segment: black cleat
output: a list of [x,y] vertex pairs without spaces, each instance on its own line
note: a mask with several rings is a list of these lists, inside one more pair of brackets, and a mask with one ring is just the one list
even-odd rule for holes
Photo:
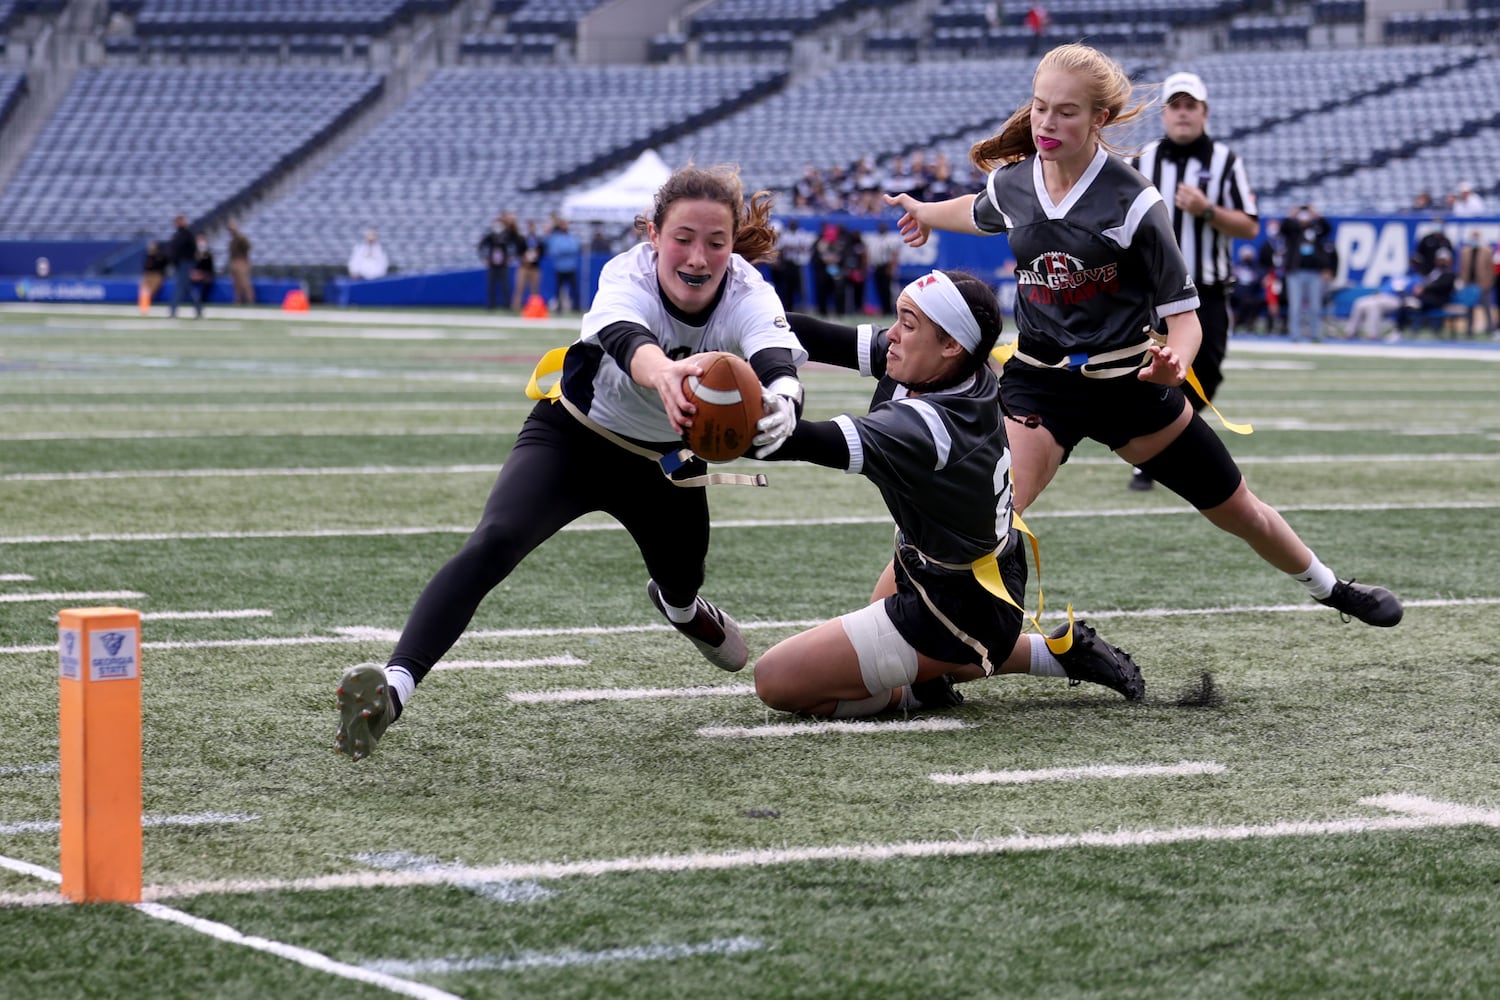
[[342,677],[337,690],[337,703],[340,713],[340,721],[335,740],[335,751],[358,761],[370,756],[379,740],[397,716],[396,699],[387,686],[385,671],[377,666],[366,664],[348,669]]
[[955,707],[963,703],[964,698],[949,675],[944,674],[926,681],[918,681],[910,683],[910,692],[923,710],[943,709]]
[[1337,609],[1346,621],[1356,618],[1367,624],[1380,627],[1393,627],[1402,620],[1404,609],[1400,600],[1387,589],[1375,586],[1357,584],[1352,578],[1348,581],[1338,581],[1329,597],[1318,599],[1319,603]]
[[[1129,701],[1139,701],[1144,697],[1145,684],[1139,668],[1128,653],[1100,638],[1095,630],[1080,620],[1074,622],[1071,648],[1065,653],[1055,654],[1064,667],[1071,687],[1086,681],[1106,686],[1122,694]],[[1061,638],[1069,626],[1063,625],[1052,634],[1052,638]]]
[[1154,481],[1152,477],[1139,469],[1136,469],[1128,483],[1128,488],[1133,491],[1148,491],[1154,489]]
[[[696,598],[696,612],[693,620],[686,623],[669,622],[692,642],[709,662],[727,672],[736,672],[743,668],[748,660],[748,650],[737,623],[711,603],[700,596]],[[648,594],[654,606],[665,616],[665,607],[658,584],[651,579],[648,583]]]

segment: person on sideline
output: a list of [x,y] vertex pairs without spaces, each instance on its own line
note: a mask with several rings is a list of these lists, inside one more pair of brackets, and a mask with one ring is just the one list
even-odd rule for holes
[[[1227,353],[1231,320],[1230,304],[1235,274],[1230,252],[1233,238],[1252,239],[1259,234],[1257,203],[1243,160],[1226,144],[1214,140],[1207,132],[1209,107],[1207,87],[1198,75],[1187,72],[1169,74],[1161,89],[1164,137],[1149,144],[1131,163],[1161,192],[1173,231],[1198,292],[1200,303],[1197,311],[1203,340],[1192,366],[1207,398],[1191,393],[1188,398],[1196,411],[1212,400],[1222,380],[1222,365]],[[1152,479],[1137,468],[1128,485],[1135,490],[1151,489]]]
[[[1000,395],[1010,424],[1016,513],[1025,513],[1083,437],[1095,439],[1193,505],[1213,524],[1245,541],[1257,555],[1301,584],[1317,601],[1374,626],[1394,626],[1402,619],[1403,605],[1389,590],[1337,578],[1275,510],[1252,493],[1221,439],[1190,406],[1181,388],[1201,341],[1197,290],[1176,242],[1160,192],[1108,149],[1101,131],[1141,115],[1143,105],[1127,106],[1132,84],[1118,63],[1088,45],[1068,44],[1050,50],[1037,64],[1031,99],[1011,115],[999,133],[974,145],[970,156],[988,175],[983,191],[929,204],[904,195],[886,197],[904,212],[897,225],[910,246],[924,245],[933,229],[991,235],[1006,232],[1017,262],[1017,348],[1005,364]],[[1147,333],[1162,321],[1167,330],[1164,344]]]
[[[784,441],[770,434],[754,455],[770,460],[802,460],[865,476],[878,487],[897,528],[895,557],[880,576],[868,605],[775,644],[754,665],[757,695],[778,710],[835,718],[862,717],[893,709],[936,709],[962,701],[952,684],[1000,673],[1027,673],[1100,683],[1135,701],[1144,695],[1144,681],[1129,654],[1105,642],[1085,622],[1074,622],[1068,648],[1055,655],[1040,635],[1021,635],[1027,566],[1024,540],[1012,525],[1010,455],[995,379],[986,362],[1001,330],[1001,310],[993,291],[977,277],[957,271],[934,271],[908,284],[896,300],[895,323],[883,331],[866,324],[853,328],[798,313],[789,317],[811,360],[838,365],[879,379],[867,414],[799,422]],[[1060,641],[1071,627],[1065,623],[1052,638]],[[993,571],[987,584],[979,564]]]
[[202,315],[202,303],[198,286],[191,277],[197,253],[197,239],[185,216],[179,215],[174,218],[174,231],[168,243],[168,254],[173,270],[173,293],[169,311],[169,317],[175,317],[179,306],[191,298],[197,317]]
[[250,262],[251,242],[240,229],[235,219],[227,222],[227,229],[230,235],[227,249],[228,267],[233,289],[233,302],[237,305],[253,305],[255,301]]
[[578,339],[566,349],[556,401],[540,400],[526,419],[498,477],[474,533],[423,590],[385,668],[364,664],[345,672],[339,686],[340,723],[334,749],[362,760],[409,702],[415,687],[465,631],[479,604],[529,552],[586,512],[603,511],[620,521],[638,545],[648,572],[647,594],[652,604],[717,668],[737,672],[747,663],[748,650],[735,621],[702,596],[710,523],[702,461],[692,457],[678,468],[684,430],[693,422],[694,408],[684,393],[684,379],[703,374],[697,356],[709,351],[728,351],[748,359],[764,387],[761,436],[767,444],[790,433],[803,392],[796,372],[807,356],[789,327],[777,295],[755,266],[775,256],[769,193],[757,192],[747,203],[737,169],[690,166],[675,171],[656,193],[652,215],[635,220],[647,239],[607,262]]
[[389,270],[389,259],[379,240],[377,231],[372,228],[364,231],[363,238],[355,244],[348,262],[348,272],[351,277],[360,280],[365,280],[385,277]]
[[1300,205],[1282,222],[1280,230],[1285,243],[1285,291],[1287,303],[1288,331],[1291,340],[1320,341],[1324,306],[1329,287],[1338,268],[1338,254],[1334,244],[1331,223],[1309,204]]

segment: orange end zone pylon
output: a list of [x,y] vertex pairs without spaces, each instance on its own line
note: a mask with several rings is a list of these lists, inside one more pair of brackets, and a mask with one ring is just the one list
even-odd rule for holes
[[142,883],[142,762],[140,660],[140,613],[129,608],[101,607],[59,611],[60,694],[61,892],[74,902],[140,902]]

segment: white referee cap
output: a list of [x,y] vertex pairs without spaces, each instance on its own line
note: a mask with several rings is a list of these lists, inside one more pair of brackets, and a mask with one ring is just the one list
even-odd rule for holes
[[1200,102],[1207,102],[1207,89],[1202,79],[1196,74],[1188,72],[1177,72],[1167,77],[1162,88],[1162,98],[1164,103],[1170,102],[1171,98],[1177,94],[1185,94]]

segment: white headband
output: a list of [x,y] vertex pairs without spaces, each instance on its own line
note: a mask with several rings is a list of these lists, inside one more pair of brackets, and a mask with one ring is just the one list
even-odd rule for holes
[[979,325],[968,304],[951,279],[943,272],[935,270],[909,283],[903,291],[930,320],[973,354],[982,340]]

